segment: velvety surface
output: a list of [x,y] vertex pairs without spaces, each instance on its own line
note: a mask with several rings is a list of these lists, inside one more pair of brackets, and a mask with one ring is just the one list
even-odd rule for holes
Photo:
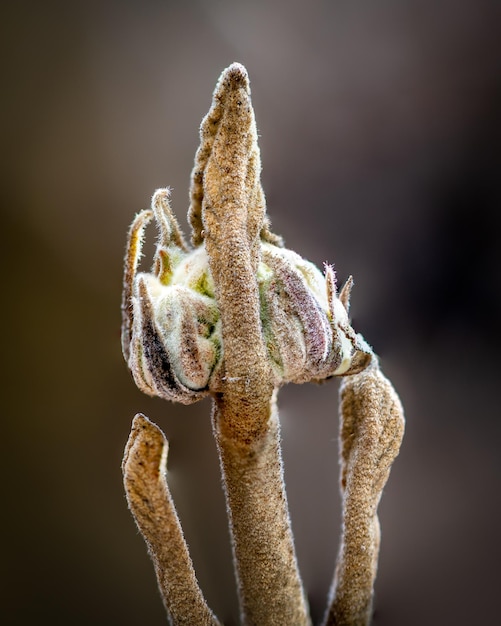
[[[498,344],[500,247],[495,211],[499,209],[500,10],[498,1],[347,3],[313,1],[111,2],[20,2],[2,10],[2,168],[3,383],[2,592],[0,615],[4,624],[154,625],[166,623],[151,564],[124,502],[119,466],[133,415],[140,410],[162,427],[170,442],[169,481],[202,587],[211,607],[228,626],[238,623],[223,497],[210,425],[210,401],[187,407],[149,399],[136,390],[120,353],[119,337],[122,260],[128,224],[158,186],[173,186],[172,205],[185,231],[189,177],[198,141],[198,129],[220,71],[234,60],[244,63],[249,72],[260,140],[264,184],[273,230],[284,236],[286,245],[317,264],[334,262],[341,283],[353,273],[352,322],[380,354],[382,367],[401,395],[408,423],[404,442],[381,503],[382,543],[376,593],[377,626],[493,623],[498,609],[500,430]],[[287,486],[300,566],[316,620],[323,613],[339,538],[337,382],[287,387],[279,394]]]

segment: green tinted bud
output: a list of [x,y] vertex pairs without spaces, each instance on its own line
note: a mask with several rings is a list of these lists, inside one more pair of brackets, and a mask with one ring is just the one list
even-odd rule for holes
[[[124,299],[124,326],[123,335],[124,353],[138,388],[149,394],[184,403],[193,403],[211,391],[217,391],[220,377],[224,375],[224,355],[221,322],[204,242],[191,252],[187,249],[167,202],[167,190],[158,190],[153,199],[153,210],[138,215],[131,229],[126,264]],[[351,282],[338,298],[332,267],[326,265],[325,276],[313,265],[294,252],[262,239],[260,245],[260,260],[256,277],[260,300],[262,334],[274,376],[276,385],[291,382],[299,383],[358,372],[370,361],[371,349],[350,326],[347,312]],[[152,216],[156,221],[160,234],[152,272],[136,272],[142,245],[142,231]]]

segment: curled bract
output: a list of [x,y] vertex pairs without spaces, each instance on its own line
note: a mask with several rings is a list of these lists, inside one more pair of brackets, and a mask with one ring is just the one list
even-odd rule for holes
[[[213,282],[203,239],[193,250],[187,247],[168,202],[169,190],[160,188],[153,196],[152,209],[138,213],[130,229],[125,260],[122,341],[124,355],[138,387],[147,394],[187,404],[194,402],[211,392],[217,392],[225,375],[222,326]],[[348,320],[350,279],[341,292],[337,293],[333,269],[326,265],[324,276],[312,263],[303,259],[296,253],[278,245],[280,239],[263,236],[260,241],[260,258],[256,277],[259,293],[262,334],[276,386],[289,382],[299,383],[359,372],[370,362],[372,352],[361,336],[354,332]],[[138,271],[145,227],[153,218],[160,232],[152,270],[147,273]]]

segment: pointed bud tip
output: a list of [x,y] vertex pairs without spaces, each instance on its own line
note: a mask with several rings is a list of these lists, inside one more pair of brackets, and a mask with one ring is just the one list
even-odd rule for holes
[[152,205],[156,204],[162,200],[166,200],[170,198],[171,192],[171,188],[169,187],[165,187],[167,188],[160,188],[155,191],[152,197]]
[[237,62],[234,62],[222,72],[221,79],[223,81],[228,81],[231,87],[236,88],[242,87],[247,90],[249,89],[249,79],[247,71],[245,67],[241,64]]
[[224,71],[231,77],[243,79],[248,78],[248,74],[246,69],[243,64],[238,62],[234,62]]
[[348,314],[350,305],[350,299],[353,286],[354,282],[352,274],[350,275],[347,280],[343,286],[339,295],[339,298]]
[[132,426],[135,427],[141,428],[148,427],[151,422],[150,421],[143,413],[137,413],[133,419]]

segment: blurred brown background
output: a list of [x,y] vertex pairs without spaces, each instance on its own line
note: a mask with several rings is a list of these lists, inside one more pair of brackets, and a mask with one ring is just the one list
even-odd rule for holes
[[[166,622],[149,558],[125,505],[119,465],[133,415],[140,410],[163,427],[171,443],[169,480],[207,601],[228,626],[238,623],[223,498],[210,428],[210,402],[183,408],[145,397],[135,388],[120,354],[119,337],[122,260],[127,226],[158,186],[173,186],[173,207],[186,227],[187,189],[201,122],[220,71],[234,60],[244,63],[250,74],[262,151],[264,184],[274,229],[284,235],[287,245],[318,264],[334,261],[341,282],[352,272],[356,282],[352,303],[353,322],[381,355],[383,367],[401,394],[408,418],[406,436],[381,504],[382,546],[377,587],[375,624],[404,626],[494,623],[498,614],[500,543],[500,430],[498,344],[500,247],[499,242],[500,159],[501,5],[497,0],[349,2],[306,0],[41,2],[23,1],[2,4],[2,185],[3,350],[2,595],[0,620],[7,625],[160,625]],[[337,549],[340,510],[337,489],[337,386],[286,387],[280,394],[288,491],[300,565],[316,620],[323,613]]]

